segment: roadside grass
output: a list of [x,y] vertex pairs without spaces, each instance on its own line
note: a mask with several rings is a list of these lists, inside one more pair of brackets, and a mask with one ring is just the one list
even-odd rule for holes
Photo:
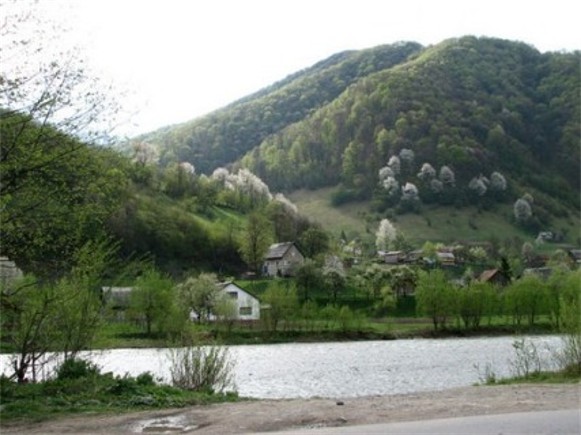
[[215,393],[184,390],[167,385],[159,384],[148,372],[136,377],[122,376],[114,376],[110,373],[91,373],[72,379],[52,379],[36,383],[18,384],[4,377],[0,377],[0,427],[44,421],[72,415],[103,414],[115,414],[145,410],[175,408],[241,400],[236,393]]
[[533,384],[552,383],[556,384],[565,383],[577,383],[581,382],[581,374],[566,370],[554,371],[556,372],[548,371],[544,371],[530,374],[526,376],[518,376],[506,378],[490,380],[486,381],[486,385],[501,385],[524,384]]

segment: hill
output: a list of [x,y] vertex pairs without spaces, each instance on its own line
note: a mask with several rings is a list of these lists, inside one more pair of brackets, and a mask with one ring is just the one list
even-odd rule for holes
[[243,163],[276,189],[331,186],[341,182],[347,187],[358,189],[369,195],[377,184],[379,169],[404,148],[414,151],[416,163],[430,162],[434,167],[451,166],[458,180],[468,182],[472,177],[500,170],[521,185],[538,189],[578,207],[579,177],[579,53],[566,54],[554,53],[542,54],[525,44],[493,39],[466,37],[427,48],[406,62],[363,78],[330,103],[303,121],[267,138],[260,146],[244,158]]
[[186,161],[195,165],[198,170],[204,173],[210,173],[218,167],[233,163],[249,151],[256,147],[268,136],[278,132],[293,123],[303,120],[316,110],[338,97],[349,85],[374,72],[389,68],[404,61],[412,54],[418,52],[421,48],[420,44],[410,42],[382,46],[360,51],[348,51],[336,54],[304,70],[297,72],[274,84],[208,115],[177,126],[166,127],[138,139],[158,145],[161,152],[161,162]]
[[161,148],[163,162],[188,160],[202,171],[210,172],[218,166],[233,164],[249,168],[274,190],[288,192],[339,186],[330,199],[336,205],[352,201],[367,201],[367,210],[390,215],[443,207],[471,207],[492,212],[500,206],[507,221],[513,220],[511,206],[524,195],[533,218],[526,223],[530,234],[573,218],[574,224],[564,226],[573,229],[579,218],[580,108],[581,53],[542,53],[525,43],[467,36],[427,47],[412,43],[403,43],[358,51],[340,53],[210,115],[176,127],[167,128],[144,138]]

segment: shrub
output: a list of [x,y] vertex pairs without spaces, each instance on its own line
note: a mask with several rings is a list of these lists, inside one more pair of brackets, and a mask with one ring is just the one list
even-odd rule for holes
[[66,359],[56,370],[56,376],[57,380],[74,379],[86,378],[96,376],[100,374],[100,370],[97,365],[88,361],[76,358]]
[[232,373],[233,365],[230,360],[227,348],[222,348],[214,346],[208,347],[193,346],[171,350],[170,356],[171,364],[170,371],[172,383],[175,386],[182,389],[212,393],[216,392],[221,393],[234,386]]

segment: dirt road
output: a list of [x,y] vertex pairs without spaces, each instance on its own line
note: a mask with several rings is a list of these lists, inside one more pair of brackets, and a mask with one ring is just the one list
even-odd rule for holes
[[2,433],[37,434],[72,433],[76,434],[151,433],[235,434],[292,429],[306,429],[317,427],[354,425],[500,413],[542,410],[577,409],[581,407],[581,384],[553,385],[535,385],[483,386],[461,388],[435,392],[349,399],[267,400],[232,403],[172,410],[144,412],[110,416],[81,416],[40,424],[3,428]]

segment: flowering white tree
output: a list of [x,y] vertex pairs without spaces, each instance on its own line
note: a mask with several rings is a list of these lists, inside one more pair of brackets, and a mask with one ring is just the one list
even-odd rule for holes
[[150,143],[144,142],[137,142],[133,144],[133,161],[138,164],[142,166],[146,166],[153,165],[157,164],[159,157],[159,153],[156,147]]
[[445,185],[450,186],[454,186],[455,184],[455,175],[451,168],[445,165],[440,168],[439,177],[440,181]]
[[518,198],[513,207],[515,219],[519,222],[526,222],[532,215],[532,209],[528,201],[523,198]]
[[298,207],[283,194],[281,193],[277,193],[276,195],[275,193],[273,200],[282,204],[287,212],[291,214],[296,216],[298,213]]
[[422,166],[419,173],[417,174],[418,178],[419,178],[424,181],[428,181],[434,179],[436,175],[436,171],[431,164],[426,162]]
[[507,184],[505,177],[499,172],[496,171],[491,174],[490,179],[490,186],[491,190],[498,191],[502,191],[506,190]]
[[271,200],[272,198],[269,187],[257,176],[247,169],[243,168],[238,171],[237,176],[237,185],[240,190],[249,194],[253,194],[264,197]]
[[223,184],[225,183],[227,179],[230,174],[227,168],[219,167],[214,170],[211,176],[211,179],[221,182]]
[[395,175],[393,171],[389,166],[384,166],[386,167],[382,167],[379,171],[379,179],[380,183],[382,182],[389,177],[394,177],[394,175]]
[[383,188],[385,189],[389,197],[391,197],[397,194],[399,190],[399,182],[393,177],[387,177],[382,183]]
[[387,251],[389,247],[396,239],[397,235],[397,231],[391,222],[387,219],[382,219],[376,233],[376,246],[378,251]]
[[184,173],[189,175],[192,176],[195,174],[195,169],[194,165],[188,162],[182,162],[178,165],[180,170]]
[[468,186],[470,190],[474,191],[478,196],[483,196],[487,191],[487,184],[483,178],[484,177],[475,177],[470,181]]
[[418,201],[419,199],[419,195],[417,187],[412,183],[408,182],[402,187],[402,200],[407,201]]
[[401,163],[399,157],[394,155],[395,156],[391,156],[389,160],[387,165],[390,167],[395,175],[399,175],[400,173],[401,167]]

